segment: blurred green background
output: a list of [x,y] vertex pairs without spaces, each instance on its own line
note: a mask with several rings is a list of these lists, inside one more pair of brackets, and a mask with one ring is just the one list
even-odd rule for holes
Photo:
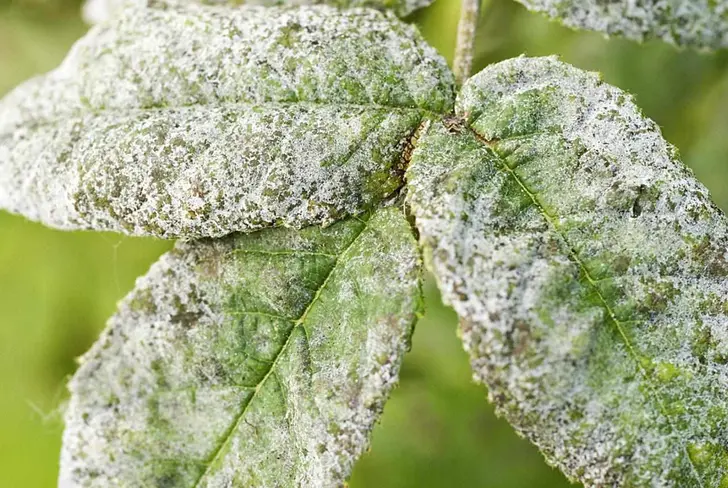
[[[159,255],[171,246],[168,242],[123,238],[118,235],[56,232],[0,212],[0,488],[55,486],[62,428],[59,412],[65,397],[65,383],[75,366],[74,359],[88,348],[121,298]],[[442,306],[432,284],[428,285],[428,315],[417,327],[413,349],[404,363],[400,387],[396,390],[374,435],[372,449],[358,465],[350,485],[357,487],[427,487],[552,488],[570,486],[561,474],[547,466],[532,445],[517,437],[505,422],[495,417],[485,398],[485,390],[471,381],[467,360],[455,335],[456,321],[452,312]],[[728,53],[704,54],[678,50],[657,43],[640,46],[626,41],[606,40],[596,34],[572,32],[526,11],[510,0],[485,0],[477,45],[477,70],[487,64],[524,53],[531,55],[557,54],[579,67],[603,72],[606,80],[635,94],[644,111],[661,125],[667,138],[680,148],[683,156],[723,208],[728,209]],[[86,28],[78,17],[79,0],[0,0],[0,95],[32,75],[52,69]],[[453,51],[458,11],[457,0],[439,0],[431,7],[412,17],[424,34],[448,59]]]

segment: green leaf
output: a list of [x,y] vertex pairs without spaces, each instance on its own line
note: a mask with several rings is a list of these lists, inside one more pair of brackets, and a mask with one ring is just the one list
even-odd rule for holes
[[486,384],[499,413],[542,450],[548,461],[588,487],[728,487],[728,219],[711,201],[707,190],[678,159],[676,150],[665,142],[656,124],[643,116],[629,95],[602,82],[598,77],[551,58],[519,58],[491,66],[467,82],[456,104],[458,117],[429,125],[418,141],[408,173],[409,199],[425,249],[425,259],[436,275],[444,297],[460,315],[463,340],[477,378]]
[[638,41],[643,41],[656,38],[680,46],[686,46],[705,49],[716,49],[728,47],[728,1],[724,0],[532,0],[517,0],[531,10],[543,13],[572,28],[598,31],[610,36],[619,36]]
[[386,207],[363,219],[353,218],[324,229],[311,227],[298,231],[282,228],[179,245],[156,264],[123,302],[100,339],[81,360],[81,366],[71,382],[61,461],[60,486],[155,486],[193,487],[254,486],[339,486],[347,478],[357,457],[366,449],[370,432],[395,381],[421,304],[419,252],[408,221],[399,209]]
[[164,7],[162,6],[193,4],[204,5],[239,6],[243,4],[269,7],[318,5],[322,4],[340,8],[357,8],[361,7],[370,8],[386,11],[391,11],[400,17],[404,17],[423,7],[430,5],[433,0],[248,0],[244,1],[238,0],[86,0],[83,9],[83,17],[89,24],[93,24],[106,21],[123,9],[149,6]]
[[340,11],[326,6],[294,9],[189,5],[164,9],[132,9],[110,24],[95,26],[57,70],[22,85],[0,102],[0,207],[57,228],[107,230],[169,238],[219,237],[234,231],[249,231],[272,226],[300,227],[317,223],[326,224],[372,207],[402,186],[403,150],[423,117],[453,108],[453,78],[443,59],[410,27],[390,15],[367,9]]

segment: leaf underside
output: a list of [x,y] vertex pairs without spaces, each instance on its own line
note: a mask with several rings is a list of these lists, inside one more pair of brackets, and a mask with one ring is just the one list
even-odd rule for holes
[[718,49],[728,47],[728,0],[528,0],[517,0],[531,10],[543,13],[573,28],[597,31],[612,36],[619,36],[638,41],[658,39],[677,45],[705,49]]
[[499,412],[542,450],[548,461],[588,487],[728,487],[728,220],[662,137],[656,124],[643,116],[627,94],[602,82],[598,77],[550,58],[519,58],[491,66],[467,82],[456,103],[459,120],[432,123],[419,139],[408,171],[409,199],[425,249],[425,261],[436,275],[444,297],[460,315],[463,340],[477,378],[486,384]]
[[94,27],[57,70],[26,82],[0,102],[0,207],[57,228],[103,230],[170,238],[220,237],[234,231],[250,231],[273,226],[301,227],[312,224],[327,224],[371,208],[402,186],[403,152],[409,138],[423,118],[452,109],[454,80],[444,60],[411,28],[390,14],[364,9],[342,11],[329,7],[282,8],[203,6],[193,4],[128,10],[112,22]]
[[156,486],[194,487],[251,486],[339,486],[349,475],[354,461],[367,448],[369,434],[395,381],[421,304],[419,254],[408,221],[398,208],[385,208],[363,218],[352,218],[325,229],[310,227],[302,230],[274,229],[179,245],[156,264],[123,302],[100,339],[86,355],[70,384],[71,398],[66,415],[60,478],[61,487]]

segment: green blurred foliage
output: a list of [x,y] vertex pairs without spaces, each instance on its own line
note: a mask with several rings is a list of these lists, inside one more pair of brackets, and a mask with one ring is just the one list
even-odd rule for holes
[[[62,428],[60,413],[65,396],[65,383],[75,366],[74,359],[89,347],[120,299],[170,243],[105,234],[57,232],[0,212],[0,487],[46,487],[55,485]],[[372,449],[359,463],[351,481],[352,487],[429,487],[552,488],[569,486],[561,474],[546,466],[536,448],[516,436],[504,421],[496,418],[486,400],[485,389],[472,383],[466,357],[457,340],[455,315],[441,304],[432,283],[427,286],[428,313],[417,327],[412,350],[403,367],[400,387],[396,390],[374,435]],[[666,137],[680,148],[684,159],[707,185],[720,207],[728,208],[728,83],[728,53],[700,54],[654,43],[641,46],[621,40],[606,40],[595,34],[573,32],[527,12],[511,0],[485,0],[477,47],[477,69],[511,56],[556,54],[579,67],[603,72],[605,80],[634,93],[643,109],[662,126]],[[78,18],[79,0],[0,0],[0,95],[28,77],[52,69],[86,28]],[[457,0],[441,0],[412,18],[432,44],[450,60],[458,14]]]

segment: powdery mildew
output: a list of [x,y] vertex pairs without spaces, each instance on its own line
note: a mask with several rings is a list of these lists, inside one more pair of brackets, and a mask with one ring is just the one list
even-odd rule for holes
[[610,36],[620,36],[639,41],[657,38],[679,46],[689,46],[698,48],[715,49],[728,47],[728,1],[723,0],[535,0],[517,0],[531,10],[544,13],[572,28],[594,30]]
[[406,140],[427,114],[450,110],[453,103],[453,80],[444,60],[411,28],[391,15],[365,9],[341,11],[328,7],[275,8],[184,5],[130,9],[114,21],[94,27],[75,47],[57,70],[24,83],[0,102],[0,207],[57,228],[111,230],[136,235],[189,238],[210,237],[280,225],[298,227],[316,223],[326,224],[369,208],[401,187],[402,151]]
[[390,10],[400,17],[407,16],[416,10],[428,6],[433,0],[300,0],[251,0],[243,2],[236,0],[95,0],[87,0],[83,7],[83,17],[86,22],[93,24],[106,21],[111,18],[124,8],[133,8],[150,4],[159,5],[168,5],[193,3],[211,5],[225,5],[238,6],[242,4],[249,5],[256,5],[268,7],[292,6],[302,6],[322,4],[329,5],[340,8],[352,8],[363,7],[384,10]]
[[70,383],[71,399],[66,415],[60,477],[60,487],[159,486],[193,487],[266,486],[340,486],[349,475],[355,460],[367,447],[370,432],[396,379],[420,305],[420,264],[416,242],[403,212],[391,206],[363,219],[353,218],[324,229],[314,226],[301,230],[271,229],[252,234],[181,244],[160,259],[121,304],[98,343],[82,358],[80,368]]
[[553,58],[519,58],[491,66],[467,82],[456,103],[459,120],[433,123],[419,139],[408,174],[409,196],[428,264],[436,274],[445,298],[459,314],[463,339],[477,379],[488,385],[490,399],[518,431],[538,445],[550,463],[589,487],[720,487],[728,482],[728,221],[660,133],[655,123],[644,117],[627,94],[602,82],[596,74],[586,73]]

